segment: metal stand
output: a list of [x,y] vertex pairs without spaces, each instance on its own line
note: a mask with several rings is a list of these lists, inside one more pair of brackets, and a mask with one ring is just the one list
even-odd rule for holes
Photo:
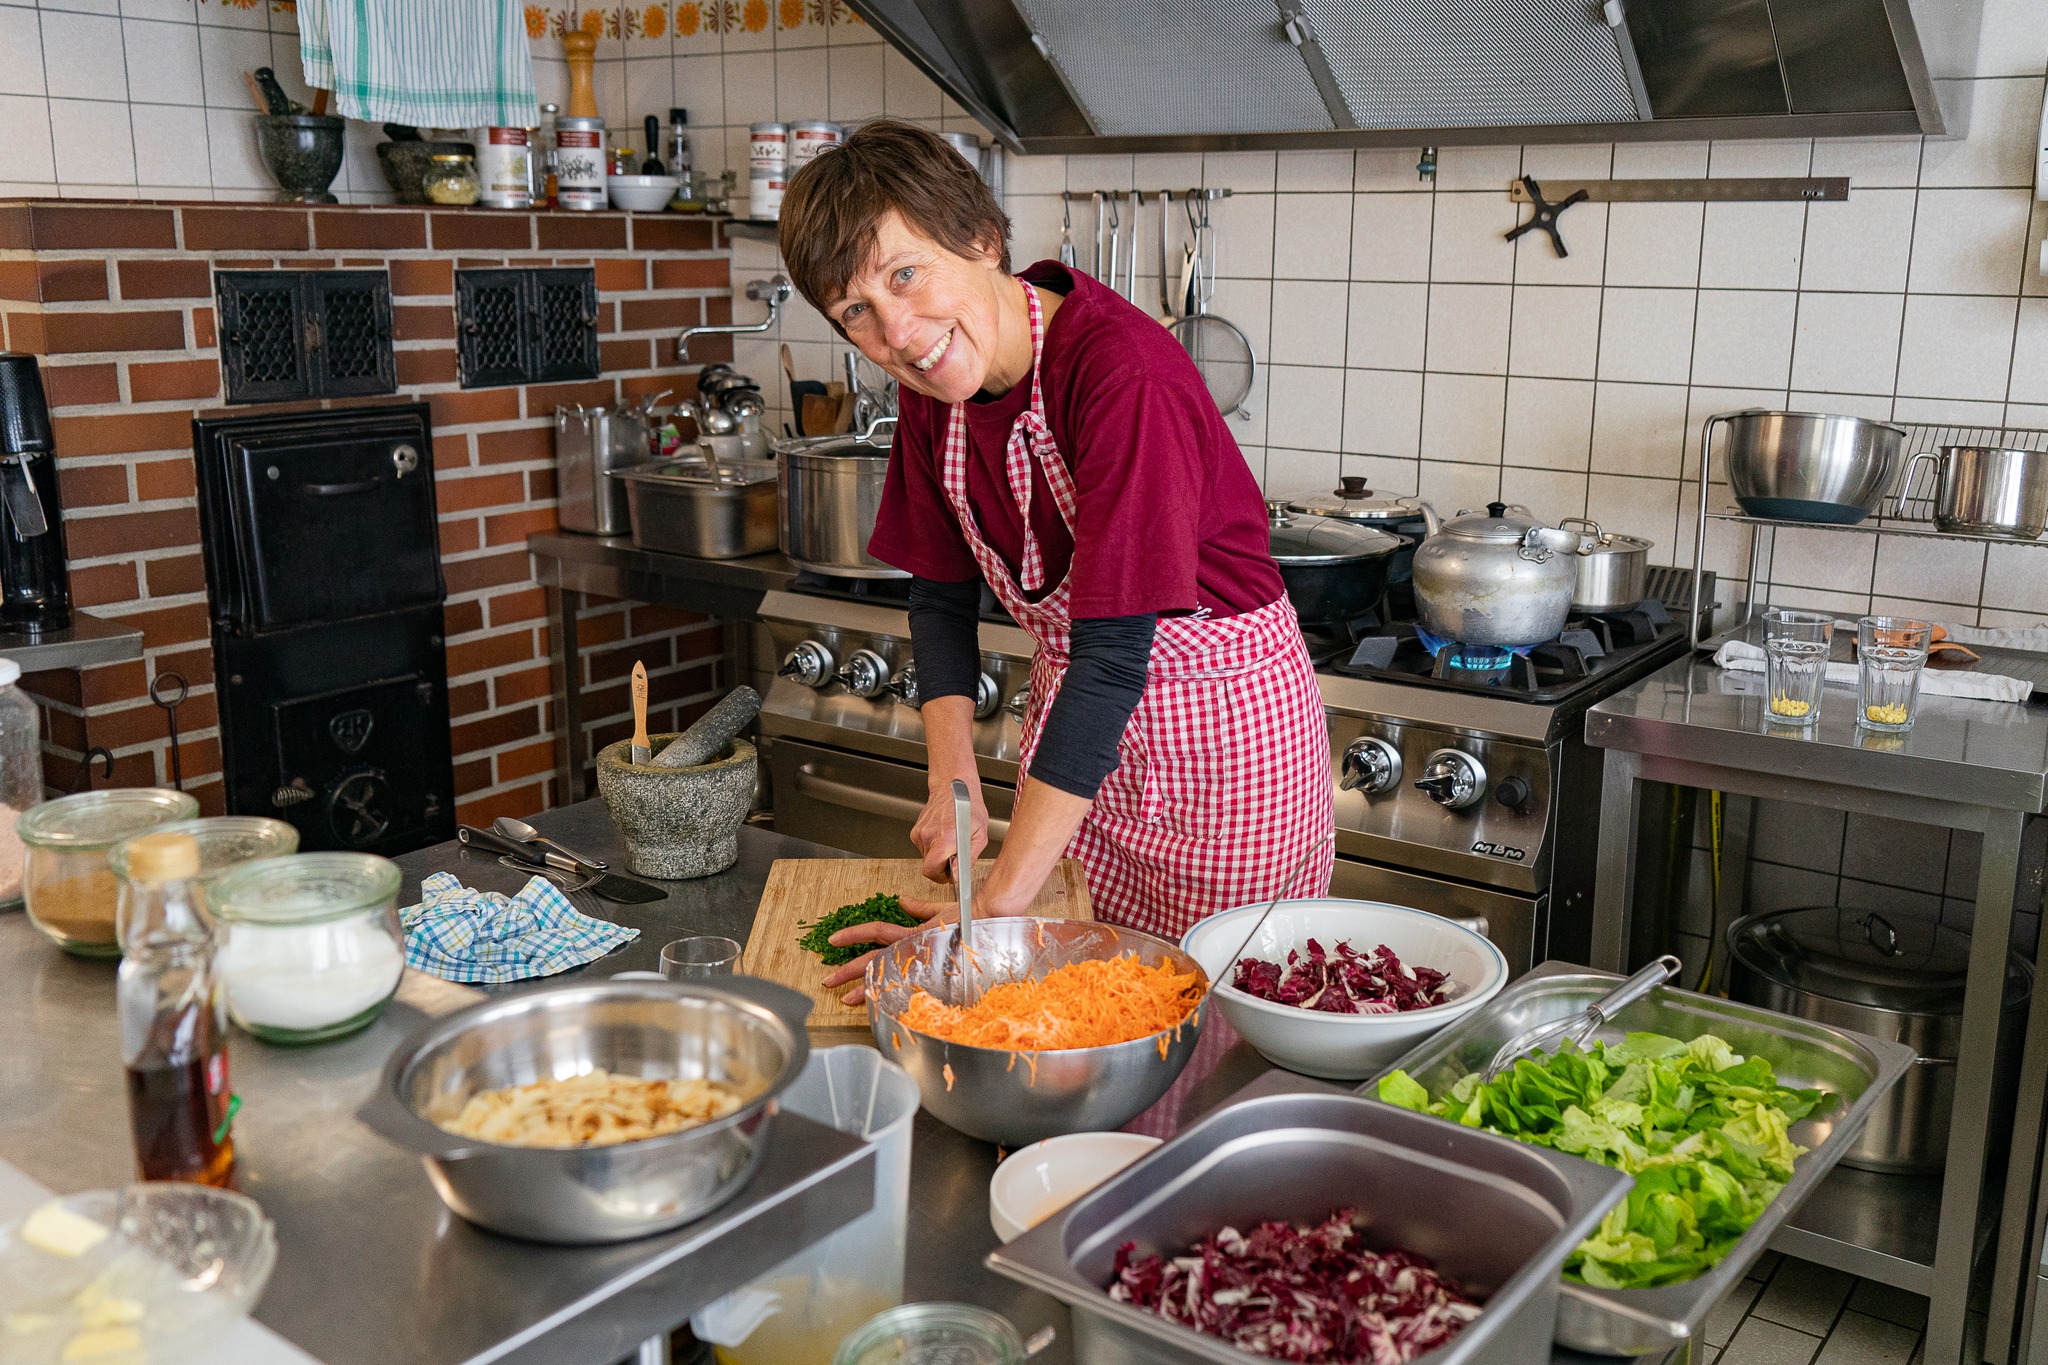
[[[2048,1073],[2048,991],[2037,990],[2031,1002],[2012,1148],[2002,1182],[1989,1169],[1989,1137],[2016,1097],[1991,1093],[2003,991],[2027,821],[2047,804],[2041,773],[1958,771],[1945,783],[1918,776],[1929,759],[1964,768],[1941,748],[1946,733],[1929,733],[1925,755],[1871,754],[1825,730],[1815,743],[1760,734],[1755,702],[1718,691],[1712,668],[1688,659],[1595,707],[1588,717],[1587,740],[1605,751],[1592,966],[1623,972],[1631,928],[1640,782],[1669,783],[1981,832],[1982,840],[1950,1145],[1935,1218],[1926,1217],[1932,1180],[1837,1170],[1811,1197],[1772,1245],[1782,1250],[1930,1297],[1925,1357],[1929,1365],[1963,1365],[1967,1309],[1979,1273],[1991,1262],[1994,1290],[1983,1358],[2004,1361],[2015,1330],[2030,1311],[2042,1239],[2033,1212],[2042,1133],[2042,1096]],[[1994,1258],[1984,1254],[2002,1183],[2005,1207]],[[1969,721],[1952,726],[1967,738]]]

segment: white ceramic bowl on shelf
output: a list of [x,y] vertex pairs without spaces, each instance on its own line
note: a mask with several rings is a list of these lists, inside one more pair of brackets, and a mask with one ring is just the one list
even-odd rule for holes
[[1426,967],[1445,972],[1459,987],[1452,1001],[1425,1009],[1387,1014],[1332,1014],[1264,1000],[1231,987],[1238,948],[1264,909],[1263,903],[1222,912],[1197,924],[1184,936],[1181,947],[1205,967],[1213,982],[1212,997],[1234,1029],[1275,1065],[1298,1073],[1334,1080],[1362,1080],[1385,1067],[1443,1027],[1480,1007],[1507,984],[1508,966],[1502,952],[1480,934],[1453,921],[1419,909],[1380,902],[1328,898],[1280,901],[1241,954],[1285,966],[1289,951],[1305,953],[1311,937],[1332,955],[1340,941],[1367,956],[1384,943],[1409,967]]
[[613,208],[642,212],[659,212],[666,208],[680,184],[678,177],[663,175],[612,175],[607,178],[607,192]]
[[1160,1145],[1160,1138],[1124,1132],[1084,1132],[1051,1137],[1018,1149],[999,1165],[990,1182],[990,1219],[999,1240],[1006,1244]]

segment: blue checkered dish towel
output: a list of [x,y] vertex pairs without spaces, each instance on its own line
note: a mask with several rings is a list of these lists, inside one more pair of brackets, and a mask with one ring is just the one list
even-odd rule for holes
[[497,984],[557,974],[592,962],[638,936],[638,930],[580,914],[555,884],[534,875],[515,897],[467,888],[451,873],[437,872],[422,880],[423,901],[400,912],[406,933],[405,958],[409,966],[443,979],[464,983]]

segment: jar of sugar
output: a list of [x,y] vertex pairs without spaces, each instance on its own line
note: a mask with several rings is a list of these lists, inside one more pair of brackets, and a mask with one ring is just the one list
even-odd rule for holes
[[395,992],[404,968],[403,937],[396,900],[403,876],[394,862],[374,855],[324,852],[265,859],[235,868],[212,885],[207,896],[224,938],[216,960],[231,1019],[246,1031],[269,1042],[295,1044],[319,1042],[353,1033],[372,1022]]

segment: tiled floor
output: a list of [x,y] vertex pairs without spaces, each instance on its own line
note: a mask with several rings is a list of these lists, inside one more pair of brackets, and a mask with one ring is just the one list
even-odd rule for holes
[[1698,1365],[1919,1365],[1928,1305],[1924,1297],[1818,1265],[1769,1252],[1752,1270],[1751,1275],[1714,1310],[1703,1329],[1707,1348]]

